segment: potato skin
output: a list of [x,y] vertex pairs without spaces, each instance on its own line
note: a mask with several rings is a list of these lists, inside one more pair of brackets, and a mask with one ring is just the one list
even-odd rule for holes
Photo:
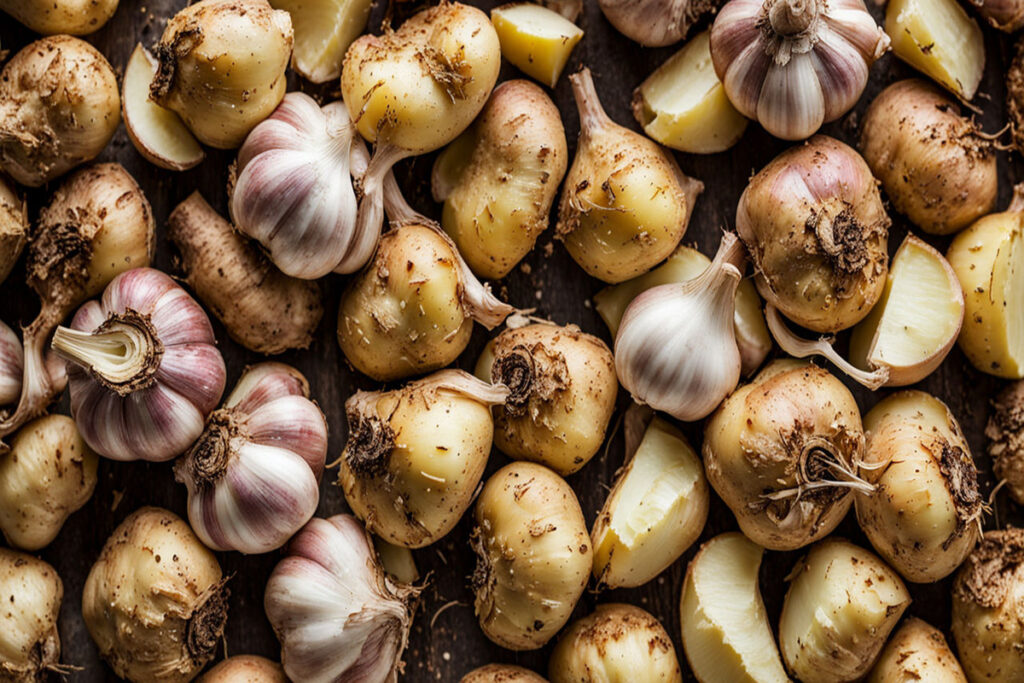
[[1024,380],[1018,380],[1011,383],[1001,391],[993,402],[993,407],[985,429],[985,435],[988,441],[987,452],[993,462],[993,470],[998,480],[1006,480],[1006,488],[1012,498],[1019,504],[1024,504]]
[[959,106],[934,86],[920,79],[906,79],[890,85],[877,96],[868,109],[862,123],[860,148],[873,173],[881,182],[894,207],[925,232],[942,235],[954,233],[991,211],[997,198],[998,182],[995,152],[992,142],[980,136],[971,121],[961,115]]
[[44,35],[66,34],[77,36],[90,34],[98,30],[112,17],[118,6],[118,0],[0,0],[0,9],[12,16],[31,30]]
[[915,683],[921,681],[932,683],[968,683],[962,668],[950,649],[943,634],[937,629],[917,618],[909,617],[891,637],[867,679],[867,683]]
[[516,651],[537,649],[549,641],[568,620],[588,581],[592,563],[592,550],[583,515],[574,492],[564,480],[548,468],[530,462],[513,462],[491,476],[477,500],[475,515],[477,525],[470,538],[478,559],[472,582],[475,595],[475,611],[485,635],[500,646]]
[[473,670],[462,677],[458,683],[547,683],[547,680],[532,671],[515,665],[501,664],[489,664]]

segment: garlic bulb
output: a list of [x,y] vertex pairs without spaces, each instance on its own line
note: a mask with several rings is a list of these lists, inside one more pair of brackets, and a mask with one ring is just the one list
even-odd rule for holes
[[673,44],[685,38],[689,32],[690,28],[706,14],[713,12],[719,4],[719,0],[626,0],[598,0],[601,10],[610,23],[623,35],[647,47],[661,47]]
[[273,9],[265,0],[202,0],[183,9],[168,21],[155,53],[160,65],[150,87],[150,97],[155,103],[178,114],[199,141],[214,148],[231,149],[239,146],[253,127],[268,116],[282,100],[286,87],[286,71],[291,55],[293,34],[290,16],[287,12]]
[[61,644],[57,624],[63,593],[63,584],[53,567],[43,561],[29,555],[0,547],[0,603],[5,607],[0,612],[0,679],[14,683],[26,683],[49,680],[48,672],[67,672],[60,664]]
[[328,519],[314,518],[297,534],[288,546],[288,556],[275,567],[267,583],[264,602],[266,614],[282,646],[281,655],[283,668],[290,679],[307,683],[331,683],[339,681],[396,683],[402,669],[401,656],[406,646],[418,589],[391,581],[377,562],[369,536],[358,520],[348,515],[337,515]]
[[566,176],[560,202],[556,232],[572,258],[590,275],[609,283],[617,283],[644,273],[669,256],[685,233],[696,200],[703,189],[702,182],[684,175],[670,153],[646,137],[613,122],[601,106],[589,68],[569,76],[579,114],[581,130],[574,160]]
[[758,120],[769,133],[783,139],[798,140],[811,136],[825,123],[837,119],[851,109],[865,88],[871,65],[889,49],[890,39],[869,14],[862,0],[731,0],[719,11],[711,30],[711,51],[715,69],[731,102],[745,116]]
[[291,366],[266,361],[246,369],[222,407],[208,416],[205,430],[190,450],[174,464],[175,478],[189,488],[188,515],[193,530],[208,547],[217,550],[234,550],[251,554],[267,552],[281,546],[314,515],[319,499],[319,478],[323,470],[327,447],[327,423],[321,411],[309,398],[309,388],[305,377]]
[[26,280],[41,300],[40,310],[33,322],[23,330],[24,364],[22,393],[15,412],[0,423],[0,436],[9,434],[30,419],[42,413],[48,403],[62,390],[64,380],[53,372],[45,356],[46,343],[53,329],[82,301],[99,293],[118,274],[133,268],[148,265],[154,253],[155,227],[151,207],[139,185],[120,164],[104,162],[73,172],[58,188],[49,204],[41,212],[26,253]]
[[0,529],[9,544],[27,550],[37,550],[46,546],[56,537],[68,516],[82,507],[91,497],[97,481],[98,456],[84,442],[71,418],[63,415],[48,415],[29,422],[18,431],[11,444],[9,453],[0,456]]
[[378,233],[356,233],[357,202],[350,171],[354,127],[343,102],[335,102],[322,108],[308,95],[297,91],[286,95],[274,112],[250,132],[238,153],[237,172],[230,203],[232,217],[239,230],[262,244],[276,266],[289,275],[309,280],[322,277],[344,262],[354,270],[366,262],[376,245]]
[[486,465],[492,444],[493,428],[490,407],[502,403],[508,394],[507,387],[485,383],[462,371],[446,369],[392,391],[357,392],[345,403],[349,434],[342,457],[338,481],[354,514],[366,522],[368,529],[392,544],[413,548],[427,546],[450,532],[470,505]]
[[5,323],[0,320],[0,406],[13,404],[17,402],[21,393],[24,360],[22,344],[16,333]]
[[734,329],[735,294],[745,263],[743,247],[734,233],[725,232],[713,262],[698,277],[681,283],[660,285],[644,291],[630,303],[623,315],[615,341],[615,365],[619,380],[637,402],[665,412],[683,421],[695,421],[711,413],[739,382],[741,362]]
[[120,274],[108,285],[100,301],[89,301],[77,311],[70,328],[61,326],[55,333],[51,347],[68,362],[72,413],[85,441],[101,455],[117,460],[168,460],[182,453],[201,434],[206,416],[214,409],[224,390],[226,371],[222,356],[216,347],[211,325],[203,309],[167,275],[154,269],[139,268]]
[[12,184],[5,178],[0,175],[0,284],[5,280],[15,265],[25,244],[29,227],[27,211],[27,205],[17,193]]
[[288,683],[281,666],[277,663],[256,655],[235,655],[220,662],[197,679],[197,683]]
[[226,625],[228,590],[215,556],[202,545],[185,522],[169,511],[153,507],[144,507],[131,514],[114,530],[89,573],[82,593],[82,615],[86,626],[102,657],[118,676],[138,683],[154,681],[180,683],[191,681],[214,656]]

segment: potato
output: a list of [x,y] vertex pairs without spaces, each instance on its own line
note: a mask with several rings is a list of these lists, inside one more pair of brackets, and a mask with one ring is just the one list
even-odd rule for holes
[[525,668],[513,665],[503,664],[490,664],[478,668],[468,673],[460,679],[459,683],[547,683],[543,677]]
[[867,679],[867,683],[914,683],[920,681],[931,683],[967,683],[967,679],[960,664],[954,656],[941,632],[920,619],[910,617],[904,621],[901,627],[893,634]]
[[118,6],[118,0],[0,0],[0,10],[6,12],[33,31],[45,35],[65,34],[74,35],[87,35],[100,29],[114,14]]
[[28,225],[27,205],[18,194],[13,186],[6,178],[0,177],[0,284],[5,280],[15,265],[27,240]]

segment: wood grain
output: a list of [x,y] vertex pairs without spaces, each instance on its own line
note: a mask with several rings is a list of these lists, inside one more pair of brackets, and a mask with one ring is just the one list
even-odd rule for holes
[[[91,501],[67,522],[57,540],[39,555],[56,567],[66,585],[60,623],[64,662],[81,668],[69,677],[77,682],[115,679],[100,659],[80,616],[80,597],[86,574],[109,534],[126,515],[142,505],[159,505],[185,516],[186,489],[174,481],[170,464],[104,462],[100,466],[99,483]],[[489,643],[476,625],[467,578],[474,569],[474,557],[467,544],[470,522],[465,518],[447,538],[414,554],[422,574],[430,576],[406,656],[406,681],[455,681],[472,668],[492,661],[517,663],[545,673],[550,646],[536,652],[512,653]],[[573,323],[611,342],[589,299],[603,285],[583,274],[556,241],[552,250],[542,248],[553,241],[551,229],[539,239],[538,248],[496,288],[517,307],[536,307],[539,314],[561,323]],[[711,255],[721,229],[731,227],[736,204],[749,176],[786,147],[753,124],[733,151],[712,156],[676,155],[683,170],[706,184],[685,240]],[[611,118],[637,130],[629,109],[631,90],[674,50],[644,49],[615,33],[592,0],[587,0],[580,24],[586,35],[573,54],[568,71],[587,64],[594,72],[597,89]],[[164,233],[169,211],[197,188],[220,213],[226,213],[225,179],[232,154],[212,150],[203,165],[184,173],[163,172],[145,161],[129,143],[122,127],[100,159],[120,161],[142,185],[153,207],[158,226],[157,267],[175,273],[175,254]],[[330,424],[330,461],[340,453],[346,436],[343,402],[353,391],[373,384],[347,367],[335,340],[336,310],[346,278],[334,275],[326,279],[325,317],[309,350],[280,356],[306,374]],[[224,552],[218,558],[231,580],[230,614],[223,648],[226,654],[256,653],[277,659],[279,648],[262,610],[264,582],[281,553],[250,557]],[[982,431],[991,399],[1001,383],[972,369],[960,351],[955,349],[938,371],[917,387],[945,399],[961,422],[980,468],[985,495],[992,489],[991,467],[984,455]],[[168,18],[185,5],[185,0],[124,1],[109,24],[87,39],[104,53],[120,75],[136,42],[153,45]],[[641,605],[661,620],[673,638],[680,658],[678,599],[683,573],[696,547],[655,580],[638,589],[584,594],[575,616],[588,614],[598,602],[621,601]],[[1011,55],[1012,39],[985,27],[988,65],[976,104],[983,112],[977,117],[983,129],[994,133],[1005,125],[1003,74]],[[569,479],[591,523],[623,458],[621,431],[614,432],[604,453]],[[912,73],[890,53],[875,65],[867,92],[853,112],[823,131],[855,145],[858,117],[874,94],[893,81]],[[949,580],[910,588],[915,600],[908,611],[949,633]],[[440,215],[428,192],[431,155],[400,164],[396,174],[412,205],[430,216]],[[34,294],[25,287],[22,265],[6,281],[0,303],[0,318],[12,325],[28,323],[38,309]],[[762,586],[770,618],[776,622],[785,590],[784,578],[800,553],[768,553],[761,570]],[[232,385],[244,367],[260,358],[234,344],[215,321]],[[579,122],[564,76],[552,92],[563,116],[572,154]],[[322,484],[318,515],[327,516],[347,510],[333,471],[328,471]],[[1019,158],[1003,151],[999,156],[1001,206],[1005,206],[1022,170]],[[0,40],[4,49],[16,50],[37,37],[6,15],[0,15]],[[737,526],[731,513],[715,498],[702,540]],[[1002,498],[986,527],[1021,521],[1020,511]],[[479,326],[458,366],[470,369],[487,336]],[[864,412],[888,392],[874,394],[854,385],[854,392]],[[851,514],[837,532],[867,546]],[[895,214],[889,252],[901,243],[908,223]],[[293,78],[292,86],[328,98],[337,97],[337,85],[316,89]],[[33,218],[55,184],[28,194]],[[377,31],[387,9],[378,3],[371,17],[370,27]],[[683,425],[694,446],[701,441],[701,424]],[[487,470],[489,474],[506,462],[505,456],[494,451]],[[423,6],[410,3],[395,8],[402,17]],[[949,239],[928,237],[928,241],[944,252]],[[502,79],[522,76],[506,63]],[[628,397],[620,391],[618,415],[625,409]],[[68,411],[66,397],[55,410]],[[479,5],[486,10],[496,3],[486,0]],[[881,22],[881,8],[871,8]]]

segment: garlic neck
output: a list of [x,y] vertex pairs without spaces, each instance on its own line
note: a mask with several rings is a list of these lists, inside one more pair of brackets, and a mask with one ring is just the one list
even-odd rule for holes
[[153,383],[163,355],[164,348],[148,315],[141,314],[128,308],[124,313],[111,315],[95,332],[85,332],[61,326],[56,331],[51,345],[55,352],[66,360],[73,362],[86,369],[106,388],[124,396],[149,386]]
[[797,35],[809,29],[819,14],[819,5],[818,0],[770,0],[766,7],[768,20],[773,31],[778,35],[787,37]]
[[234,453],[231,446],[232,439],[241,434],[241,428],[234,416],[234,410],[222,408],[213,412],[209,417],[203,434],[184,457],[181,466],[197,488],[202,489],[213,487],[223,476]]

